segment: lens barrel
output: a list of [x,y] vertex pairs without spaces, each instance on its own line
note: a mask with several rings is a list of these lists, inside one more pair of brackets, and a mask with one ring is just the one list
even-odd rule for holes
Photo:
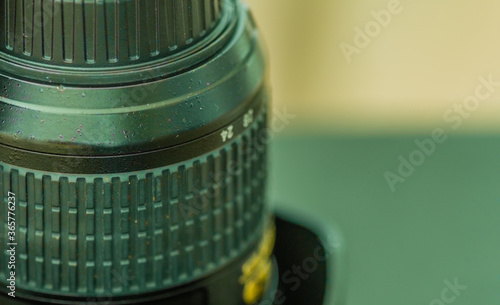
[[274,268],[271,257],[274,240],[273,224],[266,205],[267,147],[267,112],[269,100],[266,78],[267,64],[257,29],[247,7],[236,0],[109,0],[95,1],[51,0],[5,0],[0,4],[0,197],[3,201],[0,207],[0,304],[252,304],[258,301],[270,284]]

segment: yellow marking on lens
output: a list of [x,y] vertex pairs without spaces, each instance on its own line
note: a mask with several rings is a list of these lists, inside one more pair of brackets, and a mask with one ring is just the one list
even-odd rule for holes
[[261,242],[258,249],[242,267],[242,275],[239,279],[240,284],[244,285],[243,296],[244,302],[249,305],[256,303],[260,299],[261,299],[265,291],[267,284],[270,280],[272,271],[271,256],[275,244],[276,232],[274,225],[266,231]]

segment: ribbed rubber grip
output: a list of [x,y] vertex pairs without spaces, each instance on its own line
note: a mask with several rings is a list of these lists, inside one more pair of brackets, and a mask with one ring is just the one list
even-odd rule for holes
[[0,5],[0,52],[30,61],[45,63],[54,66],[86,67],[91,68],[113,66],[120,66],[145,62],[165,57],[180,51],[202,39],[214,28],[221,16],[222,0],[71,0],[1,0]]
[[[2,245],[7,244],[7,191],[16,193],[16,234],[17,248],[16,275],[18,288],[37,292],[86,296],[107,294],[124,295],[172,287],[206,275],[248,251],[261,236],[264,209],[266,177],[266,145],[257,145],[259,131],[266,127],[264,114],[247,131],[220,149],[177,165],[154,170],[105,176],[63,175],[37,172],[0,164],[0,196],[4,201],[0,208],[0,239]],[[0,278],[7,279],[7,263],[1,263]],[[6,262],[9,256],[5,249],[1,254],[0,262]]]

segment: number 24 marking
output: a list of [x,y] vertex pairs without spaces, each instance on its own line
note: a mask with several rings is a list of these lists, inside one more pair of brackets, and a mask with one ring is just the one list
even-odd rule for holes
[[[225,142],[228,140],[229,140],[234,136],[233,131],[234,128],[233,125],[231,125],[229,126],[221,132],[222,141]],[[245,128],[249,126],[252,123],[254,119],[253,115],[254,113],[253,109],[251,109],[244,115],[243,120],[243,125]]]
[[225,142],[233,137],[233,129],[234,129],[233,125],[231,125],[229,126],[221,132],[222,141]]

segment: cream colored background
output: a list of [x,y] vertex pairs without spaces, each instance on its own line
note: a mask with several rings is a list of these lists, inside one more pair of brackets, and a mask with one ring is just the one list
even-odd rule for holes
[[[480,75],[488,76],[492,72],[494,79],[500,80],[500,2],[489,0],[464,1],[460,0],[400,0],[404,11],[393,16],[391,22],[361,53],[352,57],[352,62],[348,64],[339,46],[341,42],[353,43],[355,26],[362,28],[374,18],[369,12],[387,8],[388,0],[248,0],[265,38],[271,59],[271,70],[275,108],[283,108],[285,104],[289,112],[299,115],[289,127],[293,130],[303,130],[311,127],[314,131],[376,133],[429,131],[436,127],[449,126],[442,119],[443,113],[455,103],[474,93]],[[479,107],[458,131],[467,132],[480,130],[494,132],[500,127],[500,86],[494,96]]]

